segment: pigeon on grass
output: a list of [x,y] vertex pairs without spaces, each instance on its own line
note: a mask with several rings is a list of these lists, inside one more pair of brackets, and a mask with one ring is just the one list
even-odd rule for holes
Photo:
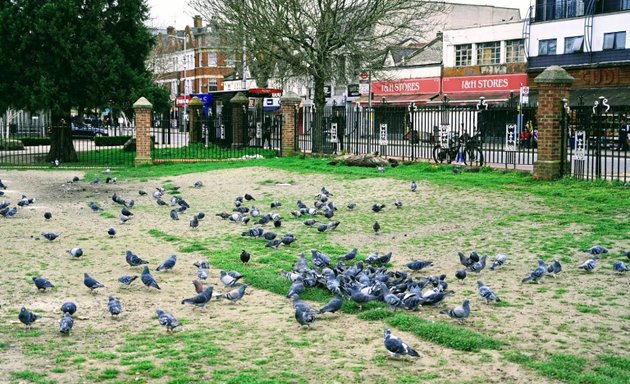
[[438,313],[445,314],[454,319],[461,321],[465,320],[470,314],[470,301],[467,299],[465,299],[462,305],[448,310],[443,310]]
[[160,290],[160,288],[153,276],[151,274],[147,266],[145,266],[143,271],[141,275],[141,280],[147,288],[151,288],[152,287],[157,289]]
[[181,326],[181,323],[172,315],[160,309],[156,309],[156,314],[158,318],[159,323],[167,329],[167,332],[172,333],[175,328]]
[[65,334],[65,335],[69,334],[74,324],[74,321],[72,317],[69,313],[64,313],[61,318],[60,321],[59,329],[60,333]]
[[41,316],[29,311],[24,307],[22,307],[19,313],[18,317],[19,321],[23,323],[27,328],[30,328],[33,323],[38,319],[42,317]]
[[228,300],[232,303],[237,303],[238,305],[238,301],[244,296],[247,285],[245,284],[241,286],[240,287],[226,293],[222,294],[219,298],[224,298]]
[[547,272],[547,266],[542,259],[538,259],[538,267],[530,273],[531,274],[523,279],[522,278],[522,283],[526,283],[531,281],[533,282],[537,282],[543,279]]
[[419,353],[410,347],[403,341],[399,338],[391,334],[391,330],[386,328],[384,331],[384,345],[392,357],[400,357],[405,356],[416,357],[420,357]]

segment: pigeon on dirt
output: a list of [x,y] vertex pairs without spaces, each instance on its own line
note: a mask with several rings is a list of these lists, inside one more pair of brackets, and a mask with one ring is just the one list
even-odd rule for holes
[[235,286],[240,278],[236,278],[222,270],[220,272],[220,280],[226,288]]
[[112,296],[109,296],[108,301],[108,309],[112,317],[118,317],[122,311],[122,306],[120,300]]
[[374,204],[373,204],[371,208],[373,212],[377,213],[382,211],[386,206],[387,205],[383,204],[376,203]]
[[393,335],[392,334],[390,329],[384,329],[384,345],[392,357],[396,357],[403,356],[407,355],[413,357],[420,357],[419,353],[410,347],[403,341],[399,338]]
[[75,247],[71,249],[66,251],[66,253],[67,253],[73,257],[79,258],[80,257],[83,255],[83,251],[82,248],[78,247]]
[[628,271],[628,266],[622,261],[615,261],[613,264],[613,270],[620,273],[623,273]]
[[247,193],[244,196],[245,200],[250,201],[255,201],[256,199],[251,195]]
[[458,252],[459,260],[460,258],[460,263],[466,267],[470,267],[475,261],[471,260],[471,258],[470,257],[466,257],[464,253],[462,252]]
[[553,276],[555,279],[557,275],[558,274],[562,271],[562,267],[559,261],[558,260],[554,260],[554,262],[547,267],[547,272]]
[[425,268],[433,265],[433,262],[431,261],[416,260],[406,264],[406,266],[410,269],[414,271],[419,271]]
[[54,288],[54,286],[47,278],[41,277],[37,277],[33,276],[32,279],[34,283],[38,290],[39,291],[44,291],[50,288]]
[[593,255],[598,255],[606,253],[608,253],[608,249],[600,245],[595,245],[584,251]]
[[410,189],[412,192],[416,192],[418,186],[417,185],[416,181],[412,181],[410,185]]
[[60,322],[59,329],[60,333],[65,334],[69,334],[74,324],[74,321],[72,317],[69,313],[64,313],[61,318],[59,324]]
[[194,188],[200,188],[204,186],[202,185],[204,185],[202,181],[196,181],[193,185]]
[[402,201],[398,200],[397,199],[394,203],[394,205],[395,205],[397,209],[401,209],[403,208],[403,204]]
[[193,216],[193,217],[190,221],[189,226],[194,229],[198,227],[199,225],[199,220],[197,216]]
[[129,285],[139,277],[136,275],[123,275],[117,279],[120,283],[126,286],[131,286]]
[[193,263],[193,266],[198,267],[196,268],[210,269],[210,264],[208,260],[198,260]]
[[498,254],[495,258],[495,259],[492,263],[490,270],[496,270],[494,269],[503,265],[507,259],[507,255],[503,254]]
[[92,293],[95,289],[105,287],[105,286],[92,277],[87,273],[84,273],[84,285],[89,288]]
[[170,212],[170,215],[171,219],[176,221],[179,220],[178,212],[174,209],[173,208]]
[[169,333],[173,331],[177,327],[181,326],[181,323],[172,315],[160,309],[156,309],[156,314],[158,318],[159,324],[166,328]]
[[24,307],[22,307],[19,313],[18,317],[20,322],[22,322],[26,327],[30,327],[37,319],[41,318],[41,316],[29,311]]
[[378,233],[379,232],[381,228],[381,227],[377,220],[373,225],[372,228],[375,233]]
[[198,280],[193,280],[192,282],[195,289],[195,292],[198,294],[204,291],[205,289],[205,288],[202,282]]
[[355,202],[351,202],[347,204],[348,211],[349,210],[354,210],[356,208],[357,204]]
[[486,304],[490,302],[491,301],[497,302],[501,301],[500,299],[492,289],[486,285],[481,281],[478,280],[477,282],[479,294],[486,302]]
[[577,268],[582,269],[588,272],[591,272],[596,268],[597,264],[594,256],[583,263]]
[[127,249],[126,254],[126,261],[131,267],[138,266],[145,264],[149,264],[149,262],[142,259],[131,251]]
[[48,232],[46,233],[41,233],[41,235],[45,238],[50,241],[53,241],[59,237],[61,235],[52,232]]
[[45,212],[44,215],[45,220],[49,220],[52,219],[52,213],[50,212]]
[[143,271],[141,275],[141,280],[147,288],[149,288],[153,287],[159,290],[160,290],[160,288],[153,276],[151,274],[147,266],[145,266]]
[[243,249],[240,254],[240,259],[242,263],[246,264],[249,262],[251,258],[251,254],[244,249]]
[[456,271],[455,276],[459,281],[463,284],[464,279],[467,277],[467,273],[465,269],[461,269]]
[[537,282],[541,280],[546,275],[547,271],[547,266],[542,259],[538,259],[538,267],[530,273],[530,275],[523,279],[521,283],[526,283],[530,281]]
[[116,236],[116,231],[114,227],[109,227],[107,230],[107,234],[112,238]]
[[122,215],[122,213],[119,217],[120,222],[124,224],[125,223],[130,220],[130,217],[125,215]]
[[102,212],[103,210],[98,204],[92,201],[92,202],[89,203],[89,206],[93,212]]
[[454,319],[461,321],[465,320],[470,314],[470,301],[467,299],[465,299],[462,305],[448,310],[443,310],[438,313],[445,314]]
[[479,273],[485,268],[486,264],[487,255],[483,255],[479,261],[474,263],[467,269],[472,272]]
[[172,270],[173,269],[175,265],[177,260],[177,256],[176,255],[172,255],[168,258],[161,264],[156,268],[156,271],[168,270]]
[[213,287],[209,285],[204,291],[193,297],[186,299],[182,300],[181,304],[189,304],[194,305],[203,309],[211,299],[213,292]]
[[222,295],[218,297],[223,298],[230,300],[232,303],[236,303],[244,296],[246,288],[249,287],[245,284],[237,288]]
[[318,320],[313,313],[313,312],[305,310],[301,307],[296,305],[295,310],[295,318],[300,325],[302,327],[307,326],[305,327],[310,327],[311,324]]
[[124,206],[121,210],[121,214],[127,216],[131,217],[132,216],[134,215],[130,210],[125,207]]
[[61,312],[63,313],[67,313],[71,315],[72,315],[76,312],[77,308],[76,304],[73,302],[66,302],[62,304],[61,308]]
[[338,294],[320,309],[318,311],[319,315],[327,312],[334,313],[340,309],[342,309],[341,308],[343,304],[343,296],[340,294]]
[[208,277],[208,273],[206,269],[202,268],[198,268],[197,273],[197,277],[201,280],[206,280]]

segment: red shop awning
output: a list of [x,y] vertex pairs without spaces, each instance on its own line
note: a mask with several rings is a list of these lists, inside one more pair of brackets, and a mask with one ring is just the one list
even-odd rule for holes
[[[389,104],[396,105],[408,105],[412,103],[419,104],[424,104],[428,102],[433,98],[439,95],[432,93],[430,94],[422,94],[400,95],[389,95],[383,96],[379,95],[375,95],[372,101],[372,105],[385,105]],[[353,103],[359,103],[362,105],[367,105],[369,102],[367,96],[362,96],[357,100]]]
[[[440,94],[429,102],[431,104],[438,104],[443,103],[443,99],[445,95],[448,97],[448,102],[452,104],[478,104],[480,100],[480,97],[484,97],[485,103],[492,104],[507,102],[510,98],[510,91],[499,91],[491,92],[487,91],[485,92],[453,92],[445,94]],[[520,90],[516,90],[511,92],[518,98]]]

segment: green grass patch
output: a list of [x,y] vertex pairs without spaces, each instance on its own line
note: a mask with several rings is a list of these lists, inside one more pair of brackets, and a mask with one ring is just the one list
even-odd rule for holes
[[594,308],[594,307],[582,304],[577,304],[576,306],[576,310],[579,312],[583,313],[598,314],[600,313],[600,310],[598,308]]

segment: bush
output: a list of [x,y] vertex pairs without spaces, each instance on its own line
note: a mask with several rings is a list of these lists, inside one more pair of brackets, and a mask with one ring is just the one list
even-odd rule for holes
[[96,146],[122,146],[133,137],[127,135],[125,136],[95,136],[94,141]]
[[28,147],[29,146],[50,145],[51,141],[49,137],[27,137],[20,139],[24,146]]
[[0,139],[0,150],[12,151],[13,150],[23,150],[24,148],[24,144],[19,140],[4,139]]

